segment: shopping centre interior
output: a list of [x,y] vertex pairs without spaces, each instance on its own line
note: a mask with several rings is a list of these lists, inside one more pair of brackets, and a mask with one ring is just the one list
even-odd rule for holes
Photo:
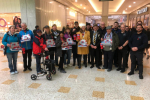
[[[20,18],[21,22],[25,22],[30,30],[34,30],[36,25],[39,25],[41,31],[45,25],[49,25],[51,29],[53,24],[57,25],[58,30],[62,30],[63,26],[69,25],[70,29],[74,27],[74,22],[78,21],[80,26],[84,25],[82,24],[90,23],[92,27],[95,23],[100,27],[101,22],[105,22],[105,26],[113,26],[116,21],[120,24],[125,24],[131,28],[135,27],[138,21],[142,21],[144,26],[148,26],[150,29],[150,19],[149,21],[150,13],[150,0],[101,0],[0,0],[0,63],[0,100],[44,100],[48,99],[53,100],[150,100],[150,61],[145,55],[143,59],[144,73],[143,72],[144,80],[139,80],[137,71],[134,76],[129,76],[127,74],[131,68],[131,61],[129,56],[129,68],[123,73],[117,72],[115,66],[111,72],[107,72],[107,70],[103,69],[98,69],[95,67],[92,69],[90,69],[90,63],[86,69],[83,65],[79,70],[77,65],[66,68],[67,73],[63,74],[57,71],[55,75],[51,76],[53,77],[51,81],[47,80],[46,76],[40,77],[36,80],[31,80],[31,75],[36,73],[36,61],[33,55],[32,60],[32,71],[23,72],[23,60],[21,51],[18,53],[17,66],[19,74],[13,75],[10,74],[9,70],[7,57],[3,55],[2,40],[4,35],[8,30],[11,25],[14,25],[15,17]],[[71,58],[71,64],[74,62]],[[104,57],[102,57],[102,58],[104,62]],[[55,67],[58,69],[58,66]]]

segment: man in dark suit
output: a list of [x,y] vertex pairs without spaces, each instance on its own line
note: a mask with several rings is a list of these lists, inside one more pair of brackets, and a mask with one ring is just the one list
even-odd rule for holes
[[102,62],[102,60],[99,54],[101,52],[100,45],[102,37],[101,33],[100,35],[98,31],[98,26],[95,24],[93,27],[94,30],[90,32],[92,33],[90,34],[91,42],[91,60],[92,66],[89,68],[93,68],[94,66],[94,59],[95,57],[96,66],[99,70],[100,69],[99,62],[103,63]]

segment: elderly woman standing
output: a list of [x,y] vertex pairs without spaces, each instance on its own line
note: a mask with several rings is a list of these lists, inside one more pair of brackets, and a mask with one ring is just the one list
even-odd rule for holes
[[15,34],[15,26],[11,26],[10,25],[9,30],[4,36],[2,42],[5,47],[5,53],[3,53],[7,55],[7,57],[10,70],[10,72],[12,75],[17,74],[18,74],[17,67],[17,59],[18,51],[11,51],[10,49],[11,45],[9,45],[13,42],[19,42],[19,39],[17,34]]
[[78,56],[79,64],[78,68],[81,68],[81,58],[83,54],[84,56],[85,67],[87,67],[87,56],[89,53],[90,37],[90,32],[85,30],[86,28],[86,27],[84,24],[81,29],[77,34],[77,39],[76,40],[78,43],[78,47],[81,40],[85,40],[87,42],[87,46],[85,47],[79,47],[77,48],[77,52]]

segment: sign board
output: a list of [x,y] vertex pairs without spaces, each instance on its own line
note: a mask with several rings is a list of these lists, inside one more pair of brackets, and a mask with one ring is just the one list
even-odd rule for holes
[[11,45],[10,50],[13,51],[17,51],[22,50],[22,47],[21,49],[18,42],[12,42]]
[[78,47],[87,47],[87,43],[86,40],[82,39],[79,43]]
[[137,10],[137,14],[141,14],[147,12],[148,11],[148,7],[142,9],[138,11]]
[[51,47],[55,47],[55,43],[53,39],[48,39],[46,42],[46,44],[48,48]]

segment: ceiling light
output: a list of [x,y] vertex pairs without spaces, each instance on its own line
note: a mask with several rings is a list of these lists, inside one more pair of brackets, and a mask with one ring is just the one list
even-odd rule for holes
[[126,9],[127,11],[127,8]]
[[48,2],[51,3],[53,2]]
[[88,10],[87,9],[87,11],[88,11]]
[[77,2],[77,0],[74,1]]
[[70,8],[65,8],[68,9]]
[[126,0],[122,0],[116,10],[117,12],[121,6],[124,2]]
[[131,7],[131,5],[128,6]]
[[90,11],[89,12],[90,14]]
[[83,8],[86,9],[86,7]]
[[96,12],[98,12],[98,11],[92,0],[88,0]]
[[132,2],[135,4],[137,2]]
[[82,4],[79,5],[82,6]]

